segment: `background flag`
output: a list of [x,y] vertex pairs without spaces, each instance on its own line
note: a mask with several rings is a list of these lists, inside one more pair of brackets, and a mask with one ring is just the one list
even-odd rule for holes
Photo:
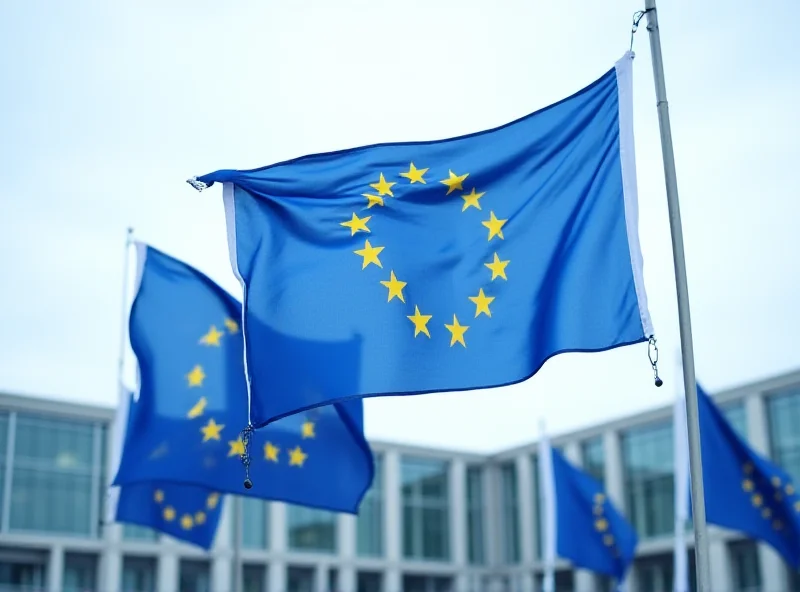
[[[130,312],[130,340],[139,363],[140,385],[138,401],[128,423],[132,437],[126,439],[114,485],[124,485],[145,481],[186,483],[226,492],[331,510],[355,513],[374,476],[372,454],[363,434],[362,401],[354,400],[289,417],[252,435],[250,447],[253,489],[244,490],[241,456],[245,449],[239,433],[247,424],[247,393],[244,371],[243,344],[239,323],[241,304],[197,270],[153,248],[138,243],[139,267],[136,295]],[[357,378],[361,344],[356,340],[311,344],[283,336],[288,348],[302,348],[320,358],[336,359],[345,375]],[[303,376],[297,376],[294,384],[286,387],[301,390],[308,388]],[[292,391],[273,391],[273,398],[289,397]]]
[[[535,374],[548,358],[563,352],[594,352],[644,341],[653,334],[645,293],[639,237],[632,120],[631,53],[626,54],[607,74],[571,97],[502,127],[449,140],[378,145],[304,157],[250,171],[222,170],[191,181],[201,187],[222,181],[232,265],[244,286],[247,369],[251,380],[251,419],[257,427],[287,415],[355,395],[371,396],[485,388],[517,383]],[[316,358],[287,339],[289,335],[312,342],[360,339],[364,358],[356,382],[335,356]],[[296,376],[309,374],[307,390],[289,389]]]

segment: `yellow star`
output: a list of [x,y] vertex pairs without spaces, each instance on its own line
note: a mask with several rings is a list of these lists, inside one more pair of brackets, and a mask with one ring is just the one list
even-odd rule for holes
[[742,483],[742,487],[745,492],[749,492],[753,490],[754,486],[753,482],[749,479],[745,479]]
[[167,521],[171,521],[175,519],[176,513],[173,507],[169,506],[167,506],[163,511],[163,518]]
[[491,313],[489,308],[489,304],[496,298],[494,297],[489,297],[485,295],[483,289],[481,288],[478,295],[473,297],[469,297],[469,300],[473,302],[476,306],[476,310],[475,315],[476,319],[481,313],[486,313],[486,316],[491,317]]
[[204,411],[207,404],[207,400],[205,397],[201,397],[197,403],[191,408],[187,414],[187,418],[193,419],[202,415]]
[[390,279],[386,281],[381,281],[380,283],[389,290],[387,302],[391,301],[396,296],[401,302],[405,303],[404,297],[402,291],[407,284],[407,282],[398,281],[393,270],[390,273]]
[[185,530],[190,530],[193,526],[193,517],[189,514],[184,514],[181,518],[181,523],[180,521],[181,527]]
[[764,508],[762,511],[762,517],[766,519],[770,518],[772,513],[771,509],[769,508]]
[[154,492],[154,499],[156,503],[162,503],[164,499],[164,491],[159,489]]
[[795,490],[794,489],[793,485],[790,483],[785,485],[785,491],[787,495],[793,495]]
[[428,168],[422,169],[417,169],[412,161],[410,165],[409,171],[398,174],[402,177],[409,179],[411,184],[418,182],[426,184],[425,180],[423,179],[423,175],[429,170]]
[[243,441],[240,438],[234,441],[229,441],[228,443],[230,447],[228,457],[235,456],[233,455],[243,456],[245,452],[244,445]]
[[196,365],[186,376],[188,383],[189,387],[203,386],[201,385],[205,377],[202,367],[200,365]]
[[200,344],[219,347],[220,343],[220,338],[225,335],[214,326],[213,324],[207,333],[202,336],[199,341]]
[[194,521],[197,525],[201,525],[205,524],[206,520],[206,515],[203,511],[199,511],[195,513],[194,517]]
[[370,231],[366,224],[371,218],[371,215],[364,218],[360,218],[353,212],[351,221],[342,222],[339,224],[350,229],[352,237],[357,231],[371,232]]
[[602,506],[598,505],[595,505],[593,508],[593,513],[598,516],[603,514],[603,510]]
[[385,247],[372,247],[369,240],[365,240],[365,245],[363,249],[355,250],[354,253],[363,257],[362,270],[366,268],[371,263],[373,263],[382,269],[382,265],[378,257],[379,254]]
[[490,219],[487,221],[483,221],[482,224],[489,229],[488,241],[491,240],[494,236],[498,236],[499,238],[505,240],[502,232],[502,228],[507,221],[507,219],[502,219],[504,220],[497,219],[493,211],[490,211]]
[[454,313],[453,321],[452,325],[445,324],[445,326],[451,333],[451,340],[450,344],[451,348],[457,342],[461,343],[463,347],[467,347],[464,338],[464,333],[468,330],[469,326],[464,326],[460,325]]
[[606,546],[612,546],[614,543],[614,539],[613,535],[609,534],[605,534],[603,537],[603,541]]
[[777,488],[781,486],[781,479],[777,476],[773,476],[771,480],[772,485]]
[[206,505],[207,509],[212,510],[216,508],[218,504],[219,500],[219,493],[211,493],[207,498]]
[[462,208],[462,212],[470,207],[474,207],[479,210],[481,210],[481,207],[479,203],[479,199],[485,194],[485,192],[477,193],[474,187],[470,194],[465,194],[461,196],[465,201]]
[[763,499],[761,495],[757,493],[752,496],[751,500],[753,504],[755,507],[759,507],[762,505]]
[[385,180],[383,173],[380,173],[379,183],[370,184],[370,186],[378,192],[380,196],[388,195],[393,197],[391,189],[395,182],[390,183]]
[[468,177],[469,173],[460,176],[456,175],[450,169],[449,174],[449,178],[444,180],[440,181],[440,183],[445,184],[448,188],[447,195],[456,190],[463,190],[463,181]]
[[510,260],[501,261],[496,253],[494,253],[494,260],[490,263],[483,264],[492,271],[492,275],[491,280],[494,281],[497,277],[501,277],[503,279],[507,281],[505,270],[506,266],[510,263]]
[[239,327],[238,323],[234,320],[227,317],[224,322],[225,327],[228,329],[229,333],[234,334],[238,332]]
[[302,467],[308,455],[302,451],[298,445],[297,447],[289,451],[290,456],[290,460],[289,462],[290,466],[297,466]]
[[280,448],[276,446],[269,442],[267,442],[264,447],[264,451],[265,459],[274,462],[278,462],[278,455]]
[[217,424],[212,417],[205,426],[201,427],[201,431],[203,434],[203,442],[206,442],[212,439],[219,441],[221,432],[224,427],[224,424]]
[[800,501],[796,501],[794,505],[794,508],[796,512],[800,513]]
[[599,518],[601,519],[596,520],[594,525],[595,525],[596,530],[600,532],[607,530],[608,526],[608,522],[603,518]]
[[384,206],[384,201],[382,197],[369,194],[362,194],[368,201],[367,210],[376,205]]
[[309,438],[315,438],[315,425],[312,421],[307,421],[302,424],[301,428],[302,432],[302,439]]
[[415,314],[407,317],[414,324],[415,330],[414,337],[418,336],[421,333],[423,333],[430,338],[430,334],[427,325],[428,321],[432,318],[432,315],[421,315],[418,306],[415,306]]
[[605,501],[605,495],[601,493],[596,493],[593,498],[595,504],[600,505],[604,503]]

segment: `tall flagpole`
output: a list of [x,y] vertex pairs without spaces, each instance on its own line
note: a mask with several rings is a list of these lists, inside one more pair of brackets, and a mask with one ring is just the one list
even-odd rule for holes
[[555,592],[555,563],[556,549],[555,532],[556,528],[554,479],[553,475],[551,446],[546,431],[545,423],[543,419],[539,423],[540,436],[538,450],[539,455],[537,480],[539,488],[539,494],[543,506],[539,517],[540,521],[539,528],[542,533],[544,569],[542,592]]
[[122,384],[123,377],[127,335],[128,308],[129,274],[129,253],[130,247],[133,241],[133,234],[134,230],[131,226],[127,228],[126,240],[124,250],[123,275],[123,288],[121,302],[120,338],[118,356],[118,374],[117,378],[118,386]]
[[[674,455],[674,498],[675,513],[674,536],[674,592],[690,592],[688,569],[688,557],[686,543],[686,521],[688,517],[689,491],[689,468],[685,397],[680,382],[676,381],[673,421]],[[682,372],[680,362],[680,352],[677,352],[676,363],[678,373]]]
[[645,0],[655,85],[670,224],[676,282],[686,406],[695,543],[695,551],[697,571],[697,592],[710,592],[710,566],[708,534],[706,520],[700,437],[698,400],[697,396],[688,288],[676,173],[660,40],[655,0]]

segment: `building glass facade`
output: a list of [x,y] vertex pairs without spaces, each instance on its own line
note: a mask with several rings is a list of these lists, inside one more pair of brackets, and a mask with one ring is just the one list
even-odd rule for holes
[[[475,455],[378,444],[374,485],[361,504],[359,518],[243,497],[241,532],[242,592],[401,592],[481,592],[492,589],[507,592],[534,592],[541,575],[541,505],[536,444],[496,455]],[[229,591],[233,557],[233,498],[229,496],[213,551],[206,554],[147,528],[112,524],[97,528],[103,513],[102,500],[110,411],[0,395],[0,591],[18,592],[136,592]],[[671,408],[596,428],[591,438],[560,436],[580,457],[585,471],[604,481],[607,490],[622,493],[622,508],[636,527],[641,541],[628,592],[672,592],[673,564],[670,549],[673,524],[673,448]],[[721,408],[736,432],[762,445],[769,443],[772,457],[800,480],[800,371],[794,379],[768,391],[739,389],[725,398]],[[731,592],[800,591],[800,574],[784,569],[743,534],[726,531],[724,537],[713,536],[712,583]],[[600,592],[611,589],[610,580],[570,569],[562,562],[557,570],[558,592]],[[766,418],[763,428],[746,413],[762,404]],[[456,474],[462,483],[450,483]]]
[[403,540],[403,557],[410,559],[421,559],[446,561],[450,555],[449,529],[450,525],[449,505],[449,463],[438,459],[403,457],[401,461],[401,477]]
[[469,563],[476,565],[481,565],[485,563],[484,535],[485,534],[484,521],[483,469],[479,466],[468,466],[466,472],[466,508],[468,559]]
[[383,464],[381,455],[374,455],[374,476],[372,486],[362,501],[359,510],[357,521],[357,552],[360,557],[380,557],[383,553],[383,525],[384,503],[383,480]]

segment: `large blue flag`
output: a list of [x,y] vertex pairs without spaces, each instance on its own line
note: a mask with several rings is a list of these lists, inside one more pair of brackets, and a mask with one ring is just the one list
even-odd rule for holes
[[[165,481],[160,483],[152,482],[143,482],[131,483],[120,488],[113,502],[114,506],[112,517],[115,522],[135,524],[148,527],[186,542],[208,549],[212,547],[221,515],[224,498],[216,491],[200,486]],[[129,430],[130,421],[135,415],[135,401],[131,393],[123,392],[120,403],[126,409],[118,409],[117,413],[122,415],[114,429],[124,429],[123,442],[130,437],[135,439],[136,435]]]
[[703,477],[707,522],[745,533],[774,547],[789,565],[800,569],[800,498],[788,473],[753,450],[735,431],[708,395],[697,385]]
[[[252,489],[242,490],[242,454],[246,451],[240,432],[248,423],[242,334],[238,326],[242,305],[199,271],[153,248],[139,243],[139,280],[130,315],[130,341],[139,363],[140,388],[138,401],[128,426],[133,437],[126,439],[114,485],[123,485],[145,481],[186,483],[234,493],[354,514],[373,477],[373,458],[363,434],[362,401],[354,400],[289,417],[250,436]],[[301,348],[320,358],[336,359],[343,373],[355,382],[360,361],[360,344],[355,340],[314,344],[285,338],[286,348]],[[299,374],[290,388],[301,392],[310,387],[305,376]],[[273,391],[272,398],[290,397],[293,391]],[[281,356],[282,352],[269,352],[266,356]]]
[[[515,383],[533,376],[549,357],[565,352],[595,352],[644,341],[653,334],[646,298],[639,241],[631,98],[631,54],[627,54],[608,73],[573,96],[497,129],[441,141],[384,144],[308,156],[250,171],[222,170],[190,180],[199,189],[222,182],[232,265],[243,284],[247,367],[251,385],[251,418],[256,428],[295,412],[354,396],[370,396],[487,388]],[[287,335],[313,341],[361,339],[364,360],[356,382],[335,358],[314,358],[301,347],[286,347]],[[313,370],[314,387],[304,391],[289,388],[296,376]]]
[[599,482],[593,477],[569,463],[559,451],[553,448],[551,452],[556,504],[556,549],[558,556],[572,561],[576,566],[614,577],[621,582],[633,560],[638,540],[635,530],[618,509],[611,503]]

